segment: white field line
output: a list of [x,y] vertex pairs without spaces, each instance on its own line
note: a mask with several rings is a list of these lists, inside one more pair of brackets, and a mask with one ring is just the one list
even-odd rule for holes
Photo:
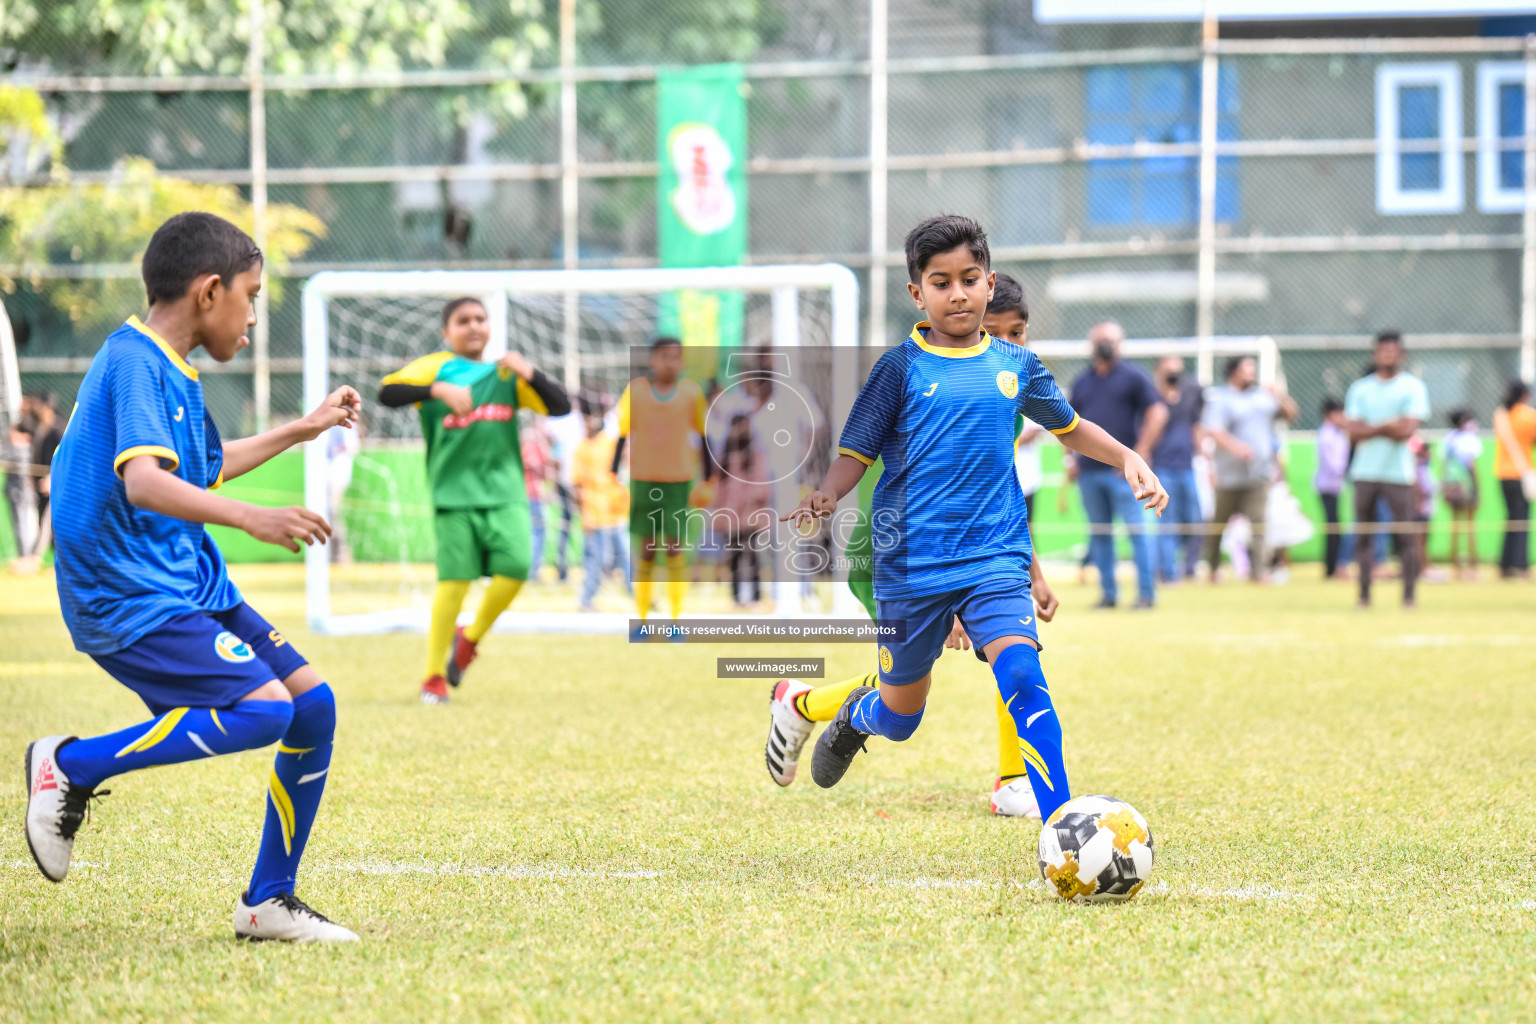
[[1515,647],[1536,644],[1536,636],[1461,634],[1410,634],[1380,638],[1376,642],[1377,646],[1393,648],[1425,648],[1467,646],[1490,647]]
[[372,875],[376,876],[421,875],[447,877],[500,877],[518,880],[593,879],[633,881],[659,878],[669,873],[660,871],[574,868],[559,866],[508,865],[479,866],[450,863],[436,864],[417,862],[388,862],[361,861],[314,865],[307,869],[313,871]]

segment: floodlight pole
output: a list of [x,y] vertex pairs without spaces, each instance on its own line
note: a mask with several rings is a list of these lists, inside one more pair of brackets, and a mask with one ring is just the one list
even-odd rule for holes
[[[266,119],[264,85],[264,0],[252,0],[249,23],[249,89],[251,200],[253,219],[252,237],[257,247],[266,253],[267,177]],[[271,408],[271,375],[269,317],[268,276],[264,265],[262,286],[255,299],[256,323],[252,338],[253,376],[252,396],[256,433],[268,430]]]
[[1523,220],[1522,297],[1519,368],[1520,378],[1528,383],[1536,381],[1536,35],[1527,35],[1524,54],[1523,183]]
[[1197,359],[1197,376],[1202,385],[1211,385],[1214,379],[1214,361],[1213,357],[1215,276],[1215,209],[1216,173],[1218,61],[1216,50],[1218,37],[1217,0],[1205,0],[1202,34],[1200,158],[1199,163],[1199,243],[1197,269],[1197,313],[1196,334],[1200,344]]
[[[576,50],[575,0],[560,0],[561,164],[562,266],[567,270],[576,270],[579,265],[579,206],[577,93],[575,76]],[[579,325],[579,294],[568,290],[563,297],[563,376],[566,389],[573,397],[577,396],[580,386]]]
[[870,0],[870,178],[869,185],[870,207],[870,346],[886,345],[887,266],[888,168],[888,0]]

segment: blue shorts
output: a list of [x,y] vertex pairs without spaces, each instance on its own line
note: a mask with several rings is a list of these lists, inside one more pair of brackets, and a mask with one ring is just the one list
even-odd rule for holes
[[308,662],[280,633],[245,602],[223,612],[195,612],[176,616],[151,630],[128,647],[110,654],[91,657],[119,682],[136,692],[155,715],[180,707],[226,708],[272,680],[283,680]]
[[978,658],[984,661],[983,646],[1005,636],[1023,636],[1039,644],[1029,576],[988,580],[972,587],[907,599],[877,600],[877,620],[880,624],[905,620],[905,640],[886,643],[879,648],[880,679],[882,684],[901,686],[917,682],[927,675],[942,652],[956,615],[960,618]]

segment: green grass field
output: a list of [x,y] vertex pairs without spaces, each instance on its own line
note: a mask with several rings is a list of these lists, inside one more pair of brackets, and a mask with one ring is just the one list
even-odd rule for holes
[[[300,893],[365,939],[353,948],[250,947],[231,940],[231,911],[254,856],[269,753],[259,752],[122,777],[76,844],[76,869],[60,887],[41,879],[22,839],[21,759],[26,741],[49,732],[105,732],[144,718],[143,706],[71,648],[47,579],[0,580],[0,747],[11,766],[0,812],[0,1020],[565,1020],[1512,1020],[1536,1018],[1536,739],[1536,587],[1499,584],[1425,587],[1416,613],[1395,608],[1395,585],[1383,586],[1377,610],[1356,612],[1347,585],[1169,589],[1154,614],[1092,613],[1089,589],[1063,586],[1064,612],[1043,634],[1076,791],[1116,794],[1146,814],[1158,843],[1154,883],[1130,905],[1083,908],[1059,903],[1036,883],[1035,824],[988,816],[995,750],[990,673],[969,655],[945,655],[924,727],[903,747],[877,740],[836,790],[773,786],[762,765],[767,683],[716,680],[714,645],[627,647],[620,638],[493,636],[451,706],[416,704],[420,637],[315,638],[303,633],[295,567],[238,567],[237,581],[333,682],[342,708],[336,758]],[[868,670],[868,647],[828,646],[829,678]]]

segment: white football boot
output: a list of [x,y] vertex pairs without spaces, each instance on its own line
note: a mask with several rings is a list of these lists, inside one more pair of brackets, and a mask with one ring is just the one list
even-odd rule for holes
[[800,754],[815,725],[801,716],[793,704],[798,696],[811,690],[811,686],[799,680],[783,679],[775,684],[770,696],[770,729],[765,750],[765,762],[771,777],[779,786],[787,786],[792,783],[796,775]]
[[328,942],[358,942],[359,936],[350,930],[334,923],[305,904],[292,894],[285,893],[262,902],[253,907],[246,902],[246,894],[242,893],[237,902],[234,918],[236,939],[249,941]]
[[1027,776],[1019,776],[1004,783],[1000,778],[996,781],[991,800],[992,813],[999,816],[1033,818],[1037,820],[1041,818],[1038,804],[1029,780]]
[[99,793],[82,786],[73,785],[57,764],[56,753],[59,747],[76,737],[57,735],[39,739],[28,746],[25,761],[26,782],[29,794],[25,822],[26,837],[35,862],[45,877],[56,883],[64,881],[69,869],[75,835],[83,821],[88,818],[89,801],[111,792],[104,790]]

